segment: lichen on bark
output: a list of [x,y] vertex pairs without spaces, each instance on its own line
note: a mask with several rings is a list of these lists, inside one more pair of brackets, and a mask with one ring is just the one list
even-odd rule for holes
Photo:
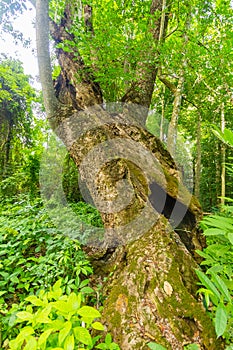
[[138,240],[121,249],[118,257],[112,263],[116,262],[115,272],[106,286],[105,292],[107,296],[105,304],[103,318],[108,328],[113,334],[114,338],[124,350],[133,349],[148,349],[147,342],[154,341],[170,349],[182,349],[185,345],[193,343],[198,344],[201,349],[216,350],[222,348],[221,341],[217,339],[210,318],[206,313],[200,300],[196,298],[197,280],[194,269],[198,267],[196,263],[179,238],[169,225],[166,219],[161,217],[155,226],[145,235]]

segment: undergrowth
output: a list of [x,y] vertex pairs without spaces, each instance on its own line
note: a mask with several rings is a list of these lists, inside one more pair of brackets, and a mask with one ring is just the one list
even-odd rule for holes
[[[118,345],[113,342],[110,334],[106,334],[106,329],[100,322],[101,301],[98,296],[101,286],[90,284],[90,277],[92,273],[92,267],[81,248],[78,241],[65,235],[52,223],[39,199],[31,201],[28,196],[21,196],[18,200],[5,202],[0,204],[0,340],[0,349],[28,350],[43,349],[119,349]],[[75,210],[80,213],[81,219],[92,225],[101,226],[101,222],[97,212],[85,203],[80,203],[80,211],[77,204]],[[105,334],[105,339],[100,333]]]

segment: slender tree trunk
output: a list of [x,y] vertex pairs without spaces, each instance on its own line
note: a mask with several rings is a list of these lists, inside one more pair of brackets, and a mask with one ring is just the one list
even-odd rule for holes
[[163,143],[164,139],[164,128],[165,112],[165,93],[166,87],[164,84],[163,88],[163,92],[161,100],[161,106],[162,108],[161,113],[160,130],[160,139]]
[[184,70],[182,69],[180,73],[180,75],[178,83],[175,94],[173,105],[173,109],[171,118],[168,129],[167,147],[172,156],[175,156],[176,149],[177,133],[178,119],[182,100],[182,96],[184,84]]
[[188,41],[188,35],[187,33],[189,29],[190,25],[190,18],[191,14],[189,13],[187,16],[184,37],[184,48],[182,53],[184,58],[182,59],[180,73],[178,83],[174,95],[173,109],[171,118],[168,129],[168,134],[167,145],[168,149],[172,156],[175,156],[176,148],[177,135],[178,119],[179,117],[182,100],[182,96],[184,87],[185,77],[185,68],[187,64],[186,59],[186,48]]
[[[225,186],[226,186],[225,182],[226,168],[225,164],[226,156],[226,147],[224,143],[222,143],[221,146],[221,205],[224,205],[225,203]],[[224,103],[222,103],[221,108],[221,131],[224,132],[225,126],[225,118],[224,107]]]
[[199,200],[200,196],[200,189],[201,171],[201,113],[198,111],[197,110],[198,113],[196,137],[196,152],[195,171],[194,190],[195,197],[196,196]]
[[60,112],[60,105],[55,95],[55,93],[52,78],[51,62],[49,52],[49,39],[48,35],[49,31],[48,12],[48,0],[41,0],[36,2],[36,25],[37,55],[39,70],[40,79],[42,87],[43,96],[47,117],[52,122],[57,119],[58,115],[56,114]]

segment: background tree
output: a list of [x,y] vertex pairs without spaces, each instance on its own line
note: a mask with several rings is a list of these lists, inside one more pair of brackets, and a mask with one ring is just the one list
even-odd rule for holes
[[38,125],[33,115],[33,105],[37,99],[35,91],[29,84],[29,77],[24,74],[22,65],[19,61],[11,59],[3,58],[0,63],[0,84],[1,88],[0,103],[0,145],[1,149],[0,156],[0,168],[1,192],[5,195],[12,196],[23,191],[38,191],[38,177],[40,145],[40,139],[42,136],[39,129],[43,124]]

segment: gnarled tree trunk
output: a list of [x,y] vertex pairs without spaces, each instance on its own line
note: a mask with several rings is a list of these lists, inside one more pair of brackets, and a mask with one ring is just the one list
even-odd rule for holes
[[[88,241],[86,250],[93,262],[96,275],[108,276],[109,272],[114,272],[105,286],[106,301],[104,307],[103,318],[122,350],[135,349],[147,349],[147,341],[154,341],[163,345],[170,349],[182,349],[183,345],[193,343],[199,344],[201,349],[221,349],[221,342],[216,340],[211,322],[196,295],[196,278],[194,270],[197,266],[195,259],[195,249],[203,246],[203,240],[196,227],[201,214],[201,209],[196,199],[190,195],[183,185],[174,161],[158,139],[149,133],[143,126],[144,107],[149,107],[156,75],[156,66],[149,66],[143,74],[143,67],[139,65],[137,79],[122,100],[139,104],[120,105],[109,113],[102,107],[102,95],[100,87],[86,68],[78,52],[68,53],[58,48],[57,53],[62,72],[55,85],[56,91],[51,91],[51,80],[41,73],[41,80],[46,102],[46,110],[56,132],[63,141],[79,169],[82,182],[86,184],[91,198],[101,213],[105,229],[103,240],[93,239]],[[67,39],[72,13],[68,5],[63,20],[59,26],[51,22],[51,35],[57,43]],[[38,52],[46,41],[43,22],[48,11],[47,0],[37,0],[38,24],[37,29]],[[49,70],[43,65],[48,63],[50,59],[44,60],[48,44],[40,62],[40,72]],[[152,0],[151,11],[162,10],[162,2]],[[159,39],[160,20],[154,24],[154,35]],[[172,225],[177,227],[177,233],[173,230]],[[89,181],[94,173],[94,181]],[[127,183],[126,188],[120,186]]]

